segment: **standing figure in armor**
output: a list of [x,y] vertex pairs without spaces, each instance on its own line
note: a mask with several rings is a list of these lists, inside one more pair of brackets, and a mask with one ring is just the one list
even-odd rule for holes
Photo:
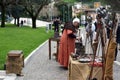
[[85,44],[86,48],[85,52],[86,50],[86,54],[93,54],[92,47],[93,37],[95,30],[95,26],[92,21],[92,17],[89,15],[88,17],[87,15],[87,19],[86,32],[86,39]]
[[90,37],[91,43],[93,39],[93,33],[95,30],[95,26],[92,22],[92,17],[90,16],[87,17],[87,22],[88,22],[86,26],[87,38]]
[[[102,55],[105,50],[105,44],[107,40],[107,36],[106,29],[104,26],[103,20],[101,19],[103,19],[101,15],[99,14],[97,14],[96,19],[97,19],[96,24],[96,35],[94,41],[94,45],[93,43],[94,47],[94,50],[95,54],[96,54],[100,56],[102,56]],[[102,54],[99,53],[103,52],[102,53]],[[99,45],[99,46],[98,47],[98,45]],[[100,49],[100,47],[101,47],[101,48]],[[100,50],[101,49],[103,50]],[[98,53],[99,54],[97,54],[97,53]]]

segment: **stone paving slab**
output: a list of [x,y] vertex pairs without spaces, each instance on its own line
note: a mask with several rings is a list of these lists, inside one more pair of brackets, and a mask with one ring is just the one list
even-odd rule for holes
[[120,80],[119,76],[120,78],[120,65],[119,65],[115,63],[114,64],[113,68],[114,66],[113,70],[114,70],[113,76],[114,74],[114,80]]
[[5,78],[6,72],[4,70],[0,70],[0,80],[3,80]]
[[15,80],[16,78],[16,74],[9,74],[3,79],[6,80]]

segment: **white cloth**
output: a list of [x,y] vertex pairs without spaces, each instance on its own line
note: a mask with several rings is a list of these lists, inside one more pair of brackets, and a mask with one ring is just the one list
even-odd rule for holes
[[[95,30],[95,26],[93,22],[92,24],[88,24],[86,27],[86,31],[89,32],[90,30],[90,28],[93,33]],[[91,25],[91,28],[90,27]]]
[[79,18],[74,18],[73,20],[73,24],[75,22],[81,23],[80,22]]

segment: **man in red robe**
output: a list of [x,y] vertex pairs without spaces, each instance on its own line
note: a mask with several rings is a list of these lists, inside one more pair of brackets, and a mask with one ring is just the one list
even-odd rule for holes
[[63,33],[60,39],[59,50],[58,57],[58,61],[63,67],[68,68],[69,57],[71,53],[74,53],[75,49],[75,42],[77,30],[79,27],[80,20],[77,18],[76,18],[72,21],[74,22],[69,22],[65,23]]

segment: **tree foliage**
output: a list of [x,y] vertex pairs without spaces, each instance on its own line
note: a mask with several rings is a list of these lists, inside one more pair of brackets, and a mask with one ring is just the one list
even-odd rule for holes
[[1,27],[5,27],[5,15],[7,6],[11,4],[16,4],[18,0],[0,0],[0,4],[1,12]]
[[29,15],[32,19],[32,28],[36,28],[36,20],[40,12],[45,5],[49,5],[47,4],[50,3],[50,0],[21,0],[21,2],[25,9],[28,13]]
[[108,5],[111,5],[111,8],[115,11],[120,11],[120,5],[119,7],[120,3],[120,0],[101,0],[102,2]]
[[15,26],[16,24],[16,19],[17,21],[17,26],[19,26],[19,19],[25,12],[24,8],[22,7],[24,6],[17,4],[19,5],[11,5],[9,6],[11,15],[12,15],[12,18],[13,16],[15,20],[14,21]]
[[60,1],[54,5],[58,8],[58,9],[60,12],[60,17],[63,22],[71,21],[72,17],[72,5],[74,5],[68,2]]

